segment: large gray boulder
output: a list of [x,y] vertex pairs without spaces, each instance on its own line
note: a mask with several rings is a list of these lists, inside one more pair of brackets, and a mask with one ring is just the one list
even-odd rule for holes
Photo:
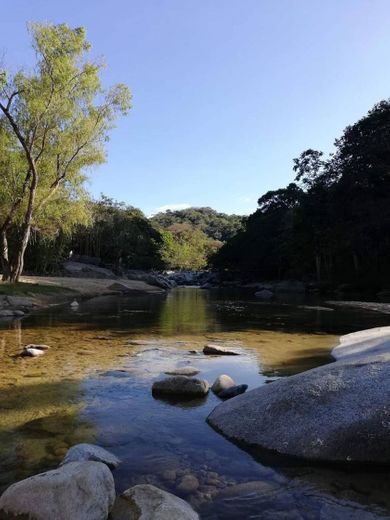
[[153,395],[158,395],[175,396],[189,398],[203,397],[209,392],[209,385],[207,381],[194,378],[189,378],[185,376],[173,376],[156,382],[152,386]]
[[153,485],[137,485],[127,490],[117,498],[110,516],[111,520],[198,520],[199,516],[187,502],[177,497],[154,486]]
[[84,278],[112,279],[116,279],[118,277],[109,269],[99,267],[95,265],[78,262],[68,261],[63,264],[63,268],[65,272],[68,276]]
[[67,452],[62,460],[61,465],[67,464],[71,462],[82,461],[94,461],[101,462],[107,465],[110,469],[114,469],[120,464],[120,460],[113,454],[105,449],[99,446],[91,444],[85,443],[81,443],[71,447]]
[[331,352],[332,356],[337,360],[342,359],[362,357],[375,354],[378,355],[390,355],[390,327],[378,327],[376,328],[368,329],[341,336],[339,339],[339,343]]
[[293,376],[281,379],[236,397],[217,406],[208,417],[208,422],[228,437],[255,447],[265,448],[281,454],[316,461],[347,462],[390,464],[390,355],[383,353],[364,356],[354,356]]
[[28,478],[10,486],[3,494],[0,499],[0,519],[59,520],[106,520],[115,500],[115,489],[113,477],[107,466],[99,462],[75,462],[67,464],[57,469]]

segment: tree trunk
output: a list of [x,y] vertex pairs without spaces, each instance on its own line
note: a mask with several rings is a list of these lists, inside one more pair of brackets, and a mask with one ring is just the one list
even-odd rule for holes
[[10,268],[8,254],[8,244],[6,231],[2,230],[0,234],[0,253],[2,272],[2,280],[5,281],[9,281],[10,275]]

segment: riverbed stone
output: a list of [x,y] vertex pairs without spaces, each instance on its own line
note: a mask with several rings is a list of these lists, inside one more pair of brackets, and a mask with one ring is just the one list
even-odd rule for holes
[[178,484],[177,489],[180,493],[186,494],[190,494],[197,490],[199,487],[199,481],[196,476],[195,476],[191,474],[187,474],[182,477],[182,478]]
[[295,375],[277,380],[270,385],[265,385],[218,405],[208,417],[208,422],[228,438],[255,447],[265,448],[281,454],[314,461],[390,464],[390,355],[374,355],[348,358]]
[[242,384],[240,385],[235,385],[225,389],[218,394],[219,397],[223,399],[229,399],[237,396],[246,392],[248,385],[246,384]]
[[225,374],[221,374],[223,375],[218,376],[214,382],[211,388],[212,391],[216,394],[218,394],[223,391],[226,390],[231,387],[235,386],[235,383],[233,379],[229,376]]
[[0,310],[0,318],[23,317],[25,313],[24,312],[20,310],[4,309],[5,310]]
[[64,465],[72,462],[81,461],[94,461],[101,462],[105,464],[111,469],[116,468],[120,463],[120,459],[113,454],[107,450],[99,446],[93,444],[85,443],[81,443],[71,447],[67,452],[65,456],[60,465]]
[[215,344],[207,344],[203,349],[203,353],[206,355],[239,355],[239,353],[227,349],[219,345]]
[[22,354],[22,356],[33,357],[37,357],[42,356],[45,352],[45,350],[38,348],[30,346],[26,346],[23,351]]
[[193,378],[189,378],[185,376],[174,376],[158,381],[153,384],[152,391],[154,395],[178,396],[191,398],[194,397],[201,397],[206,395],[209,390],[209,383],[205,380]]
[[199,520],[199,516],[188,503],[178,497],[151,485],[143,484],[130,488],[117,498],[110,516],[111,520]]
[[36,475],[11,485],[3,494],[0,499],[0,520],[15,518],[37,520],[106,520],[115,499],[115,489],[113,477],[107,466],[99,462],[75,462],[67,464],[57,469]]

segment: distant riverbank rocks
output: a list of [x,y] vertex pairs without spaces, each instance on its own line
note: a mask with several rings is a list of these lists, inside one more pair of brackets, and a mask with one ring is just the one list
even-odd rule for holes
[[251,391],[218,405],[208,417],[208,422],[230,439],[255,447],[263,448],[285,455],[315,461],[355,463],[390,464],[390,327],[388,331],[376,329],[341,338],[340,345],[333,351],[339,361],[279,380]]
[[153,383],[152,390],[153,395],[162,395],[175,397],[190,398],[202,397],[206,396],[209,391],[209,383],[205,380],[197,379],[178,375],[180,376],[173,376]]
[[10,486],[3,494],[0,499],[0,519],[23,518],[28,518],[40,520],[48,519],[65,520],[106,520],[115,500],[115,489],[113,477],[107,466],[100,462],[87,461],[89,462],[72,462],[57,469],[33,476]]
[[215,344],[207,344],[203,349],[203,353],[206,355],[239,355],[239,353],[234,351],[229,350],[219,345]]
[[78,461],[92,461],[101,462],[107,465],[110,469],[114,469],[120,464],[120,460],[114,455],[105,449],[101,447],[91,444],[86,443],[82,443],[71,447],[67,452],[63,460],[60,465],[69,464],[67,463]]
[[116,500],[110,516],[111,520],[198,520],[199,516],[188,503],[178,497],[160,489],[154,486],[145,484],[146,485],[137,485],[127,490],[119,496]]

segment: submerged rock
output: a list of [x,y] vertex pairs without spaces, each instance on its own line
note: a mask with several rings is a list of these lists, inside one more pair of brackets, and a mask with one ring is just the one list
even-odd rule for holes
[[37,348],[29,347],[25,347],[21,355],[25,357],[38,357],[44,354],[45,352],[44,350]]
[[163,380],[157,381],[153,384],[152,391],[154,395],[165,395],[187,397],[198,397],[205,396],[209,390],[209,385],[207,381],[194,378],[189,378],[185,376],[173,376]]
[[222,374],[215,380],[211,388],[212,391],[216,394],[218,394],[223,391],[228,389],[229,388],[235,386],[235,383],[233,379],[229,376],[225,374]]
[[3,494],[0,499],[0,519],[18,518],[40,520],[106,520],[115,499],[115,489],[113,477],[107,466],[99,462],[72,462],[57,469],[33,476],[10,486]]
[[199,487],[199,481],[196,476],[189,474],[187,474],[182,477],[177,487],[177,490],[181,493],[186,494],[190,494],[197,490]]
[[169,493],[151,485],[146,484],[144,485],[137,485],[127,490],[121,495],[116,500],[110,516],[111,520],[199,520],[199,516],[187,502]]
[[390,355],[367,355],[367,350],[365,356],[351,357],[292,376],[274,381],[272,385],[265,385],[217,406],[208,417],[208,422],[229,438],[257,447],[265,448],[282,454],[314,461],[345,462],[390,464]]
[[270,300],[274,297],[274,293],[271,291],[267,289],[263,289],[255,292],[255,297],[264,301],[266,301]]
[[175,375],[192,376],[197,375],[200,371],[200,370],[194,367],[186,366],[188,367],[179,367],[171,369],[167,371],[165,371],[165,374],[170,375]]
[[101,462],[107,465],[110,469],[114,469],[120,464],[120,460],[116,456],[105,449],[99,446],[91,444],[86,443],[82,443],[71,447],[67,452],[65,456],[60,465],[62,466],[71,462],[82,461],[94,461]]
[[239,355],[239,353],[232,351],[228,350],[221,346],[216,344],[207,344],[203,349],[203,353],[206,355]]
[[246,392],[248,385],[246,384],[241,384],[243,385],[238,385],[232,386],[222,391],[218,394],[219,397],[223,399],[229,399],[237,396]]

